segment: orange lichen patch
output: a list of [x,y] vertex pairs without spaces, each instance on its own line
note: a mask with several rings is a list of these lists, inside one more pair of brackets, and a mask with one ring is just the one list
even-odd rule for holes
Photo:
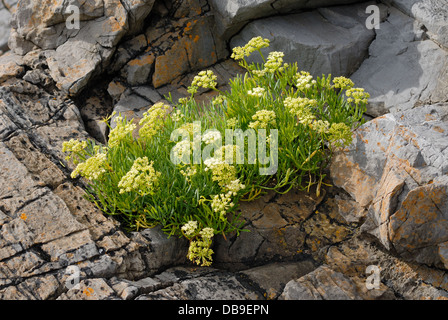
[[23,219],[21,220],[26,221],[28,217],[27,216],[25,213],[23,213],[20,215],[20,219]]
[[335,185],[342,187],[353,196],[356,201],[363,207],[365,207],[369,205],[373,199],[376,192],[377,184],[375,179],[364,172],[359,166],[359,164],[351,162],[346,155],[342,153],[339,153],[334,156],[331,166],[332,177]]
[[128,65],[131,66],[142,66],[146,65],[151,64],[153,63],[155,59],[154,55],[150,54],[152,55],[144,55],[146,56],[139,57],[128,62]]
[[440,133],[444,133],[446,131],[444,129],[438,126],[434,126],[433,129],[435,131],[436,131]]
[[186,32],[188,32],[192,30],[192,23],[190,22],[188,22],[184,30]]
[[426,114],[425,117],[425,121],[433,121],[438,119],[433,115],[431,114]]
[[381,151],[386,152],[386,150],[379,141],[377,144],[377,145],[380,149]]
[[114,33],[122,30],[126,23],[125,19],[123,17],[119,17],[117,18],[113,18],[109,19],[110,23],[104,25],[104,31],[107,33],[109,31]]
[[89,297],[90,296],[94,293],[94,290],[92,288],[88,287],[83,290],[83,294],[84,294]]
[[196,35],[193,40],[196,44],[198,42],[200,38],[199,35]]
[[122,83],[115,81],[114,81],[110,83],[108,87],[108,92],[114,95],[119,95],[125,91],[126,89],[126,88]]
[[447,191],[445,187],[434,184],[419,187],[409,192],[400,209],[391,217],[389,227],[390,239],[395,245],[395,247],[399,246],[408,250],[424,247],[430,245],[435,245],[441,241],[445,241],[440,230],[444,228],[448,228],[448,221],[444,219],[439,210],[437,204],[446,201],[448,197]]

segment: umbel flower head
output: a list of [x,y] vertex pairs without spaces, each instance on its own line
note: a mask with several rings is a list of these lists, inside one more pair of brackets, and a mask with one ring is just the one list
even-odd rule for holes
[[257,129],[266,129],[268,125],[276,126],[276,115],[274,111],[264,110],[259,110],[251,117],[254,121],[249,123],[249,127],[256,130]]
[[335,77],[333,80],[333,87],[336,88],[343,90],[347,90],[353,88],[354,84],[352,80],[342,76],[340,77]]
[[315,120],[315,116],[312,110],[313,107],[317,106],[317,102],[315,99],[311,99],[299,97],[297,98],[287,97],[284,101],[284,105],[287,110],[293,115],[297,117],[297,121],[305,125],[309,125]]
[[107,155],[104,153],[97,153],[95,156],[91,157],[84,162],[78,164],[74,171],[71,174],[71,178],[75,178],[80,175],[92,181],[97,180],[106,172],[107,164]]
[[193,94],[197,92],[198,88],[215,89],[217,85],[217,76],[210,70],[205,70],[207,71],[203,71],[199,72],[197,76],[195,76],[190,86],[187,91],[191,94]]
[[109,136],[108,147],[112,148],[118,145],[136,129],[136,125],[132,123],[133,119],[129,122],[124,119],[121,115],[120,115],[116,117],[114,121],[116,125],[116,127],[110,131]]
[[150,164],[147,157],[142,158],[138,158],[134,161],[133,165],[126,175],[122,177],[118,185],[121,194],[127,192],[131,192],[133,191],[138,193],[141,195],[145,195],[151,193],[158,185],[158,181],[162,173],[155,171],[152,160]]
[[263,97],[266,91],[264,88],[260,87],[256,87],[248,91],[248,95],[255,97]]
[[72,159],[74,164],[78,164],[79,162],[79,156],[85,156],[86,154],[85,150],[88,146],[88,142],[86,141],[81,141],[73,139],[68,140],[70,141],[64,141],[62,145],[62,152],[69,153],[65,158],[68,162],[68,160]]
[[350,144],[351,143],[353,138],[351,129],[344,123],[333,123],[329,129],[328,131],[329,135],[329,140],[335,148],[336,147],[342,147]]
[[273,73],[278,70],[278,71],[282,71],[283,69],[282,64],[283,66],[283,61],[284,53],[282,52],[277,52],[273,51],[275,52],[270,52],[267,60],[265,64],[265,68],[264,71],[266,72]]
[[197,221],[190,221],[181,227],[182,233],[190,240],[190,244],[187,256],[189,260],[201,266],[210,266],[212,262],[212,256],[214,252],[210,248],[212,244],[212,239],[215,232],[213,228],[206,227],[201,230],[200,229]]
[[230,183],[232,181],[236,179],[236,174],[237,172],[235,167],[227,163],[223,160],[216,157],[212,157],[204,160],[204,165],[206,166],[205,171],[211,170],[212,174],[212,180],[217,181],[220,186],[223,187]]
[[237,60],[241,60],[249,56],[253,52],[259,50],[263,48],[269,47],[270,41],[267,39],[263,39],[263,38],[259,36],[253,38],[243,47],[240,46],[233,48],[233,52],[231,56],[231,58]]
[[353,103],[353,102],[357,105],[361,103],[366,104],[368,103],[368,99],[370,96],[370,94],[366,92],[363,88],[351,88],[347,90],[346,91],[346,96],[349,97],[347,100],[348,103]]
[[296,85],[300,92],[301,91],[305,91],[306,89],[310,89],[315,83],[316,85],[316,80],[313,80],[313,78],[310,73],[305,71],[302,71],[296,75],[297,83]]
[[152,138],[155,135],[163,128],[164,124],[164,119],[170,110],[170,106],[165,105],[162,101],[152,106],[148,111],[144,113],[142,118],[139,123],[141,126],[139,133],[140,137],[148,139]]

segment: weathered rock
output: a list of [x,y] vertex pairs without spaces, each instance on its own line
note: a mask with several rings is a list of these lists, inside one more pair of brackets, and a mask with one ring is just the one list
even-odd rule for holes
[[72,14],[68,7],[69,3],[65,1],[60,1],[53,3],[38,4],[31,1],[22,1],[13,17],[12,25],[13,29],[10,41],[11,48],[17,53],[23,55],[36,48],[45,50],[51,75],[60,89],[72,95],[79,93],[87,84],[90,79],[106,68],[110,61],[116,46],[123,36],[133,33],[141,27],[141,23],[151,11],[154,1],[119,1],[112,0],[104,2],[96,1],[80,7],[80,18],[79,29],[66,26]]
[[347,238],[353,233],[352,228],[341,216],[337,204],[330,198],[325,198],[324,190],[318,198],[313,190],[309,192],[293,190],[284,195],[278,195],[270,192],[260,198],[248,203],[244,202],[240,204],[241,218],[245,221],[244,229],[249,232],[241,232],[239,236],[231,234],[225,238],[218,237],[213,249],[215,253],[214,261],[215,265],[231,270],[239,270],[260,265],[265,261],[292,261],[312,255],[318,255],[320,250],[332,244],[340,242]]
[[353,143],[346,152],[342,152],[335,157],[331,169],[334,183],[347,191],[360,206],[368,209],[367,220],[362,228],[377,237],[387,249],[393,249],[406,258],[421,263],[447,269],[445,243],[447,239],[448,230],[445,222],[447,213],[447,180],[445,175],[448,171],[447,139],[448,125],[447,121],[448,107],[444,104],[431,106],[424,106],[411,111],[388,114],[370,121],[357,130]]
[[354,3],[359,1],[355,0],[321,1],[306,1],[282,0],[278,1],[258,0],[245,1],[231,0],[226,0],[222,1],[218,0],[212,0],[211,4],[215,11],[217,23],[217,27],[220,34],[224,39],[228,39],[235,34],[249,21],[280,13],[284,14],[293,11],[310,9],[334,5]]
[[285,286],[290,280],[302,277],[312,271],[316,268],[315,264],[309,260],[305,260],[300,262],[288,263],[275,263],[246,270],[240,273],[257,286],[263,291],[263,295],[266,299],[271,300],[277,299],[283,291]]
[[78,285],[72,288],[65,293],[58,297],[57,300],[108,300],[116,298],[116,293],[103,279],[99,278],[97,279],[90,279],[81,281]]
[[[270,40],[270,47],[262,50],[267,58],[267,52],[274,51],[280,51],[285,53],[284,61],[290,63],[297,62],[299,70],[305,70],[316,76],[322,76],[322,74],[331,74],[335,76],[349,75],[357,69],[368,55],[368,48],[375,35],[375,31],[365,28],[365,5],[354,5],[354,6],[330,8],[302,13],[267,18],[253,21],[246,25],[243,30],[230,41],[231,47],[244,46],[252,37],[261,36]],[[246,60],[250,62],[262,62],[259,54],[255,53]],[[290,33],[292,28],[298,32]]]
[[[202,270],[197,276],[193,271],[188,274],[180,275],[183,279],[179,279],[172,285],[145,295],[138,296],[136,300],[251,300],[262,299],[260,293],[249,287],[246,283],[242,282],[233,274],[212,269],[210,270]],[[174,275],[176,280],[176,269],[174,269]],[[208,274],[203,274],[205,272]]]
[[10,11],[1,2],[0,7],[0,51],[1,51],[5,52],[9,50],[8,43],[9,36],[10,32],[10,24],[9,24],[11,17],[12,16]]
[[146,264],[146,274],[151,275],[161,271],[164,268],[186,263],[189,243],[185,238],[169,237],[161,231],[160,227],[150,229],[146,229],[135,234],[130,238],[141,246],[145,248],[144,252],[142,256]]
[[357,292],[356,284],[349,278],[338,272],[337,272],[324,265],[299,279],[288,282],[280,298],[284,300],[360,300],[362,299],[361,295]]
[[435,41],[446,48],[448,48],[447,24],[448,16],[448,2],[445,0],[440,1],[430,0],[413,0],[409,1],[401,0],[386,0],[383,2],[393,5],[408,15],[423,23],[428,32],[428,35]]
[[12,77],[17,77],[23,74],[24,70],[22,57],[11,52],[8,52],[0,56],[0,83],[1,83]]
[[376,31],[376,37],[369,48],[369,57],[351,77],[357,87],[363,87],[371,96],[368,107],[367,114],[376,117],[392,111],[403,111],[425,103],[434,103],[446,100],[448,93],[447,89],[448,77],[448,53],[442,49],[434,42],[425,37],[425,27],[393,7],[389,9],[390,13],[386,21],[380,24],[380,29]]
[[[433,299],[446,299],[448,295],[447,289],[448,285],[448,278],[446,272],[414,263],[410,263],[389,254],[377,246],[368,239],[364,239],[360,237],[356,237],[338,245],[330,248],[325,258],[325,263],[335,271],[340,272],[346,276],[354,279],[358,279],[358,287],[365,299],[408,299],[412,300]],[[371,270],[369,273],[369,267],[377,268],[378,272],[379,288],[372,287],[368,288],[366,285],[372,275]]]

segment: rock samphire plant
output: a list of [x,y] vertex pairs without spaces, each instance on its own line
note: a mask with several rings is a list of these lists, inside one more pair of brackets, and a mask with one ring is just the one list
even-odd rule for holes
[[[188,89],[190,95],[174,103],[169,96],[170,105],[160,102],[151,107],[137,124],[119,115],[114,115],[107,145],[100,145],[90,141],[71,140],[63,143],[63,150],[76,166],[71,178],[82,176],[88,181],[87,195],[104,213],[115,216],[129,231],[160,225],[169,236],[183,236],[190,240],[188,258],[199,265],[206,266],[212,263],[212,240],[214,236],[243,232],[243,223],[238,212],[238,202],[253,200],[266,190],[273,190],[284,193],[293,188],[308,189],[315,184],[319,193],[325,177],[324,172],[334,151],[350,143],[352,138],[352,130],[361,124],[369,95],[347,78],[326,76],[314,79],[308,72],[299,71],[296,64],[283,63],[283,52],[270,52],[267,58],[263,56],[261,49],[269,46],[269,40],[256,37],[244,46],[234,48],[232,56],[248,72],[229,81],[231,90],[222,93],[217,87],[217,79],[211,70],[199,72]],[[195,96],[202,87],[219,92],[212,102],[206,105],[197,103]],[[263,63],[247,63],[246,58],[254,52],[261,54]]]

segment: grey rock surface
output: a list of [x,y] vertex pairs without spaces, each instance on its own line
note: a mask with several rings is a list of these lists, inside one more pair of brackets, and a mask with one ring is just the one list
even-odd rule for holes
[[425,37],[424,26],[395,8],[391,7],[386,21],[380,24],[380,29],[376,31],[376,37],[369,48],[369,57],[351,77],[357,86],[362,87],[371,94],[367,114],[376,117],[392,111],[403,111],[427,103],[446,101],[447,97],[447,91],[448,75],[446,71],[448,64],[448,52],[440,47],[433,41]]
[[446,253],[445,248],[448,230],[445,221],[448,200],[446,175],[448,171],[447,160],[448,160],[446,135],[448,131],[448,104],[441,104],[430,106],[424,106],[405,112],[392,113],[375,119],[360,127],[351,146],[345,152],[335,156],[331,169],[334,183],[347,191],[360,206],[368,210],[367,219],[362,229],[374,235],[389,250],[393,249],[404,258],[417,262],[446,269]]
[[[261,19],[248,23],[240,33],[233,37],[230,43],[232,48],[245,45],[252,37],[261,36],[270,40],[270,48],[261,50],[267,58],[267,51],[281,51],[285,53],[284,61],[290,63],[297,62],[299,69],[310,72],[313,76],[322,76],[322,74],[331,74],[335,76],[348,76],[354,73],[368,55],[368,48],[375,36],[375,31],[365,28],[365,20],[367,16],[365,12],[365,4],[351,6],[320,9],[302,13],[278,16]],[[256,52],[248,59],[248,62],[263,62]],[[298,30],[293,32],[290,30]]]
[[335,5],[348,4],[360,2],[356,0],[341,0],[333,1],[321,0],[317,1],[293,0],[279,0],[275,1],[267,0],[252,0],[248,1],[234,0],[226,0],[222,1],[218,0],[212,0],[211,4],[214,9],[216,17],[218,30],[224,39],[228,39],[239,31],[247,23],[253,20],[280,13],[284,14],[296,11]]

